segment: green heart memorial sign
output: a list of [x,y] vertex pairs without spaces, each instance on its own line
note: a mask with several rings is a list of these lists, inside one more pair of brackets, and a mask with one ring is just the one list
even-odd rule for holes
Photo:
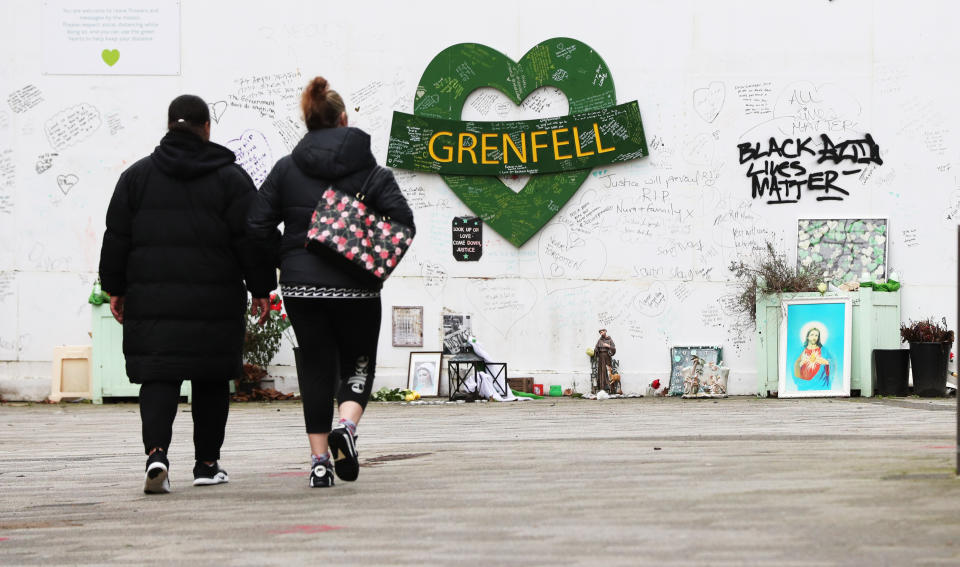
[[[517,62],[486,45],[467,43],[454,45],[442,51],[429,63],[418,85],[413,114],[394,112],[387,161],[389,167],[439,173],[452,191],[480,218],[518,248],[546,224],[577,191],[593,167],[627,161],[649,155],[637,102],[616,105],[615,89],[608,66],[588,45],[570,38],[552,38],[533,47]],[[503,92],[518,106],[532,91],[545,86],[555,87],[567,96],[570,112],[567,116],[511,122],[459,121],[467,96],[479,87],[493,87]],[[507,187],[497,176],[531,174],[531,178],[518,194]]]

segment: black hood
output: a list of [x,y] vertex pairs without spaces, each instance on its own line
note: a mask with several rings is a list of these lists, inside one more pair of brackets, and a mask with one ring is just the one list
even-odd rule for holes
[[376,165],[376,161],[370,149],[370,138],[368,134],[359,129],[350,127],[338,127],[314,130],[307,133],[290,154],[300,170],[309,176],[324,179],[339,179],[357,171],[370,168]]
[[204,140],[199,136],[186,132],[170,131],[162,139],[151,155],[152,160],[162,172],[175,178],[182,179],[194,179],[226,165],[234,163],[236,159],[235,154],[226,147]]

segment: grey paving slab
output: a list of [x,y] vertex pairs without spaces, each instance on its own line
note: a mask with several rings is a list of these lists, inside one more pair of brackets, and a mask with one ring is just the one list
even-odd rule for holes
[[136,405],[0,405],[0,565],[97,564],[357,565],[960,565],[960,483],[953,475],[955,400],[768,400],[733,398],[722,400],[661,399],[585,401],[563,399],[509,404],[412,405],[372,404],[360,426],[361,474],[359,481],[321,490],[306,488],[307,449],[299,403],[233,404],[222,462],[232,477],[228,486],[191,487],[192,448],[189,406],[181,406],[171,450],[173,494],[149,497],[140,492],[143,462]]

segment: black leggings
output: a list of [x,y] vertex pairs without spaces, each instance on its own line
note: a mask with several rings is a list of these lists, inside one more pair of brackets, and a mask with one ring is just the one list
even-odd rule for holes
[[332,298],[292,298],[285,299],[287,309],[299,346],[300,367],[298,377],[307,433],[318,434],[331,432],[334,395],[339,405],[348,401],[358,402],[364,409],[372,391],[381,319],[381,303],[379,298],[350,299]]
[[[194,426],[193,437],[195,449],[195,459],[199,461],[215,461],[220,459],[220,450],[224,440],[225,429],[229,408],[229,381],[193,381],[192,386],[192,406],[191,410]],[[182,380],[146,382],[142,384],[139,397],[142,423],[142,434],[146,454],[157,446],[167,452],[172,438],[172,427],[177,411]]]

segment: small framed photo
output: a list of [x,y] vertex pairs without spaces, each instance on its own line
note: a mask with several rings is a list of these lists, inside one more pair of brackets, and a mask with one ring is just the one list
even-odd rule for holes
[[849,396],[851,384],[852,303],[850,297],[821,297],[784,300],[782,306],[784,315],[780,326],[779,347],[779,397],[812,397]]
[[466,314],[458,314],[446,313],[442,315],[442,332],[443,354],[457,354],[466,350],[468,346],[468,340],[472,333],[472,329],[471,316]]
[[392,346],[397,347],[423,347],[423,306],[394,306],[392,310]]
[[411,352],[409,360],[407,389],[415,391],[424,396],[438,396],[440,380],[442,352],[438,351],[432,352]]

